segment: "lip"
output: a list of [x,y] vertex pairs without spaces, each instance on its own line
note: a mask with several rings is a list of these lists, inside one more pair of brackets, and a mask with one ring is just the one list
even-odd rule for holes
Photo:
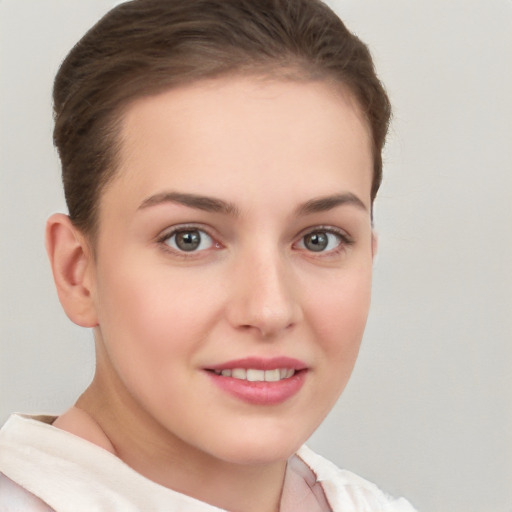
[[263,370],[271,370],[279,368],[286,368],[293,369],[297,371],[307,369],[307,365],[303,362],[297,359],[284,356],[271,358],[249,357],[230,361],[205,368],[206,369],[220,371],[227,369],[242,368],[249,368]]
[[[308,373],[307,365],[298,359],[286,357],[277,357],[268,359],[255,357],[234,360],[205,368],[205,372],[214,384],[224,392],[241,401],[254,405],[279,405],[289,400],[298,393],[304,384]],[[296,373],[291,377],[275,382],[258,381],[254,382],[218,375],[213,371],[231,370],[237,368],[268,370],[272,370],[280,368],[294,369]]]

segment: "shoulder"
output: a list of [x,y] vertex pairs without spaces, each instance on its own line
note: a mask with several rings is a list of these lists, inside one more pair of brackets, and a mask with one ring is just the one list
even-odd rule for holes
[[51,508],[42,501],[14,482],[1,473],[0,474],[0,512],[55,512]]
[[296,453],[310,468],[315,474],[317,479],[321,484],[328,500],[334,512],[416,512],[411,504],[404,498],[395,499],[387,495],[374,484],[349,471],[341,469],[328,460],[312,451],[308,447],[304,446]]

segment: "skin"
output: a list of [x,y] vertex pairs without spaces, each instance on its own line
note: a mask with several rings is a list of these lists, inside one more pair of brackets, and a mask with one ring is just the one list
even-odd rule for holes
[[[241,77],[231,77],[199,83],[135,101],[125,112],[122,130],[121,165],[116,178],[103,192],[100,204],[99,231],[93,252],[88,241],[62,214],[54,215],[47,224],[47,245],[61,302],[70,318],[80,325],[94,327],[98,364],[94,380],[73,408],[56,421],[55,426],[74,433],[116,454],[133,468],[158,483],[234,512],[277,511],[287,458],[300,447],[322,421],[346,385],[356,359],[369,308],[374,240],[371,221],[372,156],[368,129],[356,105],[345,91],[323,82],[300,82]],[[308,366],[304,384],[296,395],[277,405],[254,405],[234,397],[213,384],[205,368],[247,356],[298,358]],[[180,252],[170,231],[183,225],[204,231],[203,244],[198,251]],[[210,212],[172,193],[199,195],[223,201],[229,206]],[[315,230],[330,232],[327,250],[315,252],[305,245],[305,235]],[[317,201],[335,195],[335,201]]]

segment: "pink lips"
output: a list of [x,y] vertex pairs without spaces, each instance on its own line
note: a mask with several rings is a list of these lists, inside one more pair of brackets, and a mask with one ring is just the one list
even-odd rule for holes
[[[287,357],[280,357],[267,359],[254,357],[244,358],[245,359],[234,360],[206,368],[206,373],[219,388],[238,399],[254,405],[275,405],[283,403],[298,393],[305,381],[307,373],[307,365],[299,360]],[[257,370],[249,373],[248,377],[256,373],[261,377],[263,371],[269,371],[274,377],[278,374],[277,370],[281,370],[283,375],[283,370],[294,371],[292,376],[288,376],[276,381],[267,381],[261,380],[253,381],[233,377],[229,373],[241,373],[236,369]],[[220,375],[222,371],[225,375]]]

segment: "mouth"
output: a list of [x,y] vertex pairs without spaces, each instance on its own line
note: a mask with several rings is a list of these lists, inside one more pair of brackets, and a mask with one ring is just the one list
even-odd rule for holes
[[214,370],[210,370],[216,375],[224,377],[229,377],[250,382],[278,382],[282,380],[291,378],[296,374],[297,370],[290,368],[278,368],[270,370],[266,370],[251,368],[232,368],[234,369]]
[[269,359],[249,358],[233,361],[205,369],[206,373],[211,377],[213,383],[222,390],[235,398],[254,405],[275,405],[285,402],[298,393],[304,384],[308,373],[308,367],[301,361],[286,357]]

